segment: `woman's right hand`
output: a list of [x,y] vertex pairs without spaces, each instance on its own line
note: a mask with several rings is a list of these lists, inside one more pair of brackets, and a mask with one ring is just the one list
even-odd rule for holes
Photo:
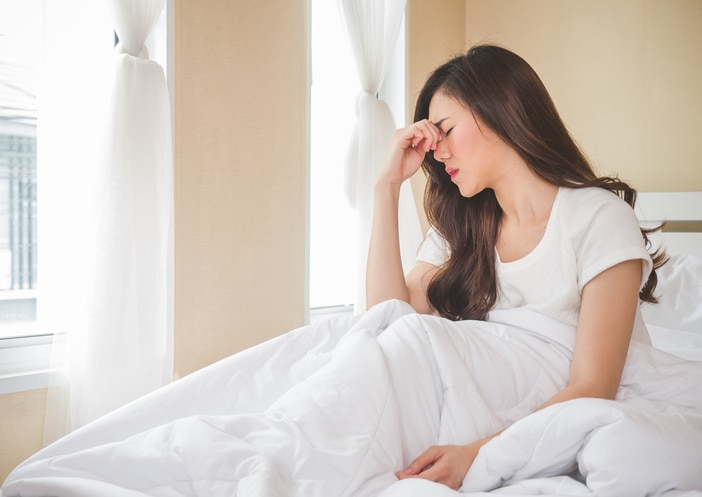
[[378,182],[399,186],[417,172],[423,161],[425,156],[429,151],[436,150],[437,145],[443,138],[440,129],[426,119],[412,124],[404,128],[398,129],[395,133],[391,149],[385,164],[378,177]]

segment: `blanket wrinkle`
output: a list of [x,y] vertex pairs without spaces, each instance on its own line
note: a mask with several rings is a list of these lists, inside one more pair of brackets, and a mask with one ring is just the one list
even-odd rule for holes
[[[683,413],[663,413],[629,405],[625,402],[584,398],[560,403],[539,411],[516,423],[483,447],[464,481],[463,491],[488,490],[532,479],[553,476],[553,472],[566,474],[575,462],[588,487],[598,497],[621,497],[647,495],[663,495],[670,490],[695,490],[702,487],[702,427],[699,414],[692,418]],[[517,441],[530,450],[513,451]]]
[[[373,467],[377,466],[373,460],[373,456],[371,453],[371,449],[381,437],[379,432],[380,430],[380,425],[378,425],[373,433],[369,444],[366,450],[363,454],[359,467],[368,466],[371,468],[367,471],[357,471],[354,478],[350,480],[347,486],[343,490],[341,495],[342,497],[355,495],[359,488],[362,488],[366,480],[384,476],[382,471],[378,474],[373,474]],[[388,395],[382,409],[383,414],[388,410],[392,399],[391,395]],[[389,459],[392,459],[392,454],[387,454]],[[371,474],[370,478],[367,476]]]

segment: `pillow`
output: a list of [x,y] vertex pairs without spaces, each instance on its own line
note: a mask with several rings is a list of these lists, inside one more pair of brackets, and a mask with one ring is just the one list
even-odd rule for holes
[[648,324],[671,329],[694,333],[702,335],[702,256],[687,254],[683,255],[671,255],[669,261],[657,270],[658,282],[654,295],[660,300],[658,304],[643,303],[641,308],[644,321]]

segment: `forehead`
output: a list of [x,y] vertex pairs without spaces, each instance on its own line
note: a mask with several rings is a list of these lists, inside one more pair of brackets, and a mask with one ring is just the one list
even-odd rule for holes
[[455,98],[443,92],[436,92],[432,98],[429,105],[428,119],[435,124],[445,119],[458,116],[467,112],[470,112],[466,105]]

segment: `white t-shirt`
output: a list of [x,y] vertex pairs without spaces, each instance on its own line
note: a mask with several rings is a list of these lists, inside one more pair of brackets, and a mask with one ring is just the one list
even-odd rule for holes
[[[633,209],[618,196],[601,188],[594,187],[577,189],[560,188],[554,202],[546,230],[541,241],[528,255],[516,261],[505,263],[501,262],[496,250],[497,298],[493,310],[527,308],[577,327],[583,287],[599,273],[621,262],[636,259],[642,259],[641,288],[645,283],[652,268],[652,262],[646,247]],[[417,259],[439,267],[447,260],[449,249],[445,240],[431,228],[418,251]],[[634,331],[634,340],[650,343],[647,330],[638,311]]]

